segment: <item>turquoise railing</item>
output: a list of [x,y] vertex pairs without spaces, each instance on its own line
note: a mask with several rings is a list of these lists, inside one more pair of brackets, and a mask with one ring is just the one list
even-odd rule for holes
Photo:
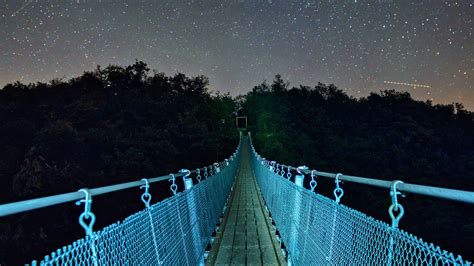
[[[232,156],[224,161],[192,171],[182,169],[179,173],[149,179],[92,189],[82,189],[77,192],[0,205],[0,216],[3,216],[77,200],[76,205],[84,204],[84,211],[79,218],[79,224],[84,228],[86,236],[45,256],[41,261],[34,260],[30,265],[185,265],[204,264],[205,250],[225,208],[239,165],[241,147],[241,142]],[[92,230],[95,220],[92,205],[92,197],[98,195],[131,188],[138,187],[144,190],[141,199],[145,206],[144,210],[130,216],[123,221],[108,226],[99,231]],[[167,180],[171,182],[170,189],[174,195],[158,203],[151,204],[150,184]],[[178,193],[178,183],[182,177],[185,190]],[[189,176],[194,173],[194,180]]]
[[[279,233],[277,237],[281,243],[289,264],[306,265],[473,265],[467,261],[400,229],[397,225],[404,214],[403,205],[398,202],[398,196],[402,191],[474,204],[474,192],[410,184],[398,180],[388,181],[311,170],[304,166],[292,167],[267,160],[258,155],[249,136],[254,172],[266,206]],[[219,163],[192,171],[182,170],[176,174],[92,189],[82,189],[76,192],[0,205],[0,217],[67,202],[76,201],[77,205],[84,205],[84,211],[79,218],[79,223],[85,230],[85,237],[57,250],[37,261],[33,261],[31,265],[106,265],[110,264],[141,265],[189,265],[204,264],[206,246],[212,242],[211,236],[225,209],[239,165],[241,142],[231,157]],[[137,187],[144,190],[141,199],[145,208],[122,221],[108,226],[96,232],[93,228],[95,218],[92,202],[94,196]],[[393,223],[389,224],[374,219],[339,203],[345,192],[340,184],[344,181],[386,188],[390,191],[391,204],[388,210]],[[167,180],[171,182],[170,188],[174,196],[151,205],[151,184]],[[317,177],[333,178],[335,182],[334,200],[316,193]],[[303,186],[304,178],[311,177],[308,189]],[[184,191],[178,191],[178,182],[184,184]]]
[[[461,256],[456,256],[432,244],[427,243],[416,237],[398,228],[398,223],[404,214],[403,205],[399,203],[397,198],[401,191],[408,191],[414,193],[460,201],[474,203],[474,193],[472,192],[409,184],[396,180],[392,182],[381,180],[335,174],[311,170],[304,166],[295,168],[267,160],[258,155],[249,137],[255,175],[266,205],[279,233],[278,239],[286,248],[281,250],[287,255],[288,263],[298,265],[473,265],[469,262],[463,260]],[[340,200],[345,193],[340,185],[341,180],[375,186],[389,188],[392,203],[389,207],[389,213],[392,220],[391,225],[374,219],[362,213],[341,204]],[[335,179],[334,200],[316,193],[317,177],[328,177]],[[305,175],[310,175],[309,190],[303,187]]]

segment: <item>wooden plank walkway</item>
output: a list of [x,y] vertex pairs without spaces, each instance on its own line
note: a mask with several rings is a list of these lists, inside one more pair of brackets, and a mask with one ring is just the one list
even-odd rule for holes
[[269,229],[266,214],[263,209],[262,203],[259,197],[256,180],[253,174],[250,158],[248,144],[244,137],[242,150],[240,170],[233,193],[234,193],[229,208],[218,248],[217,252],[215,262],[216,265],[244,264],[255,265],[280,265],[281,258],[277,257],[277,252],[281,251],[275,247],[275,242]]

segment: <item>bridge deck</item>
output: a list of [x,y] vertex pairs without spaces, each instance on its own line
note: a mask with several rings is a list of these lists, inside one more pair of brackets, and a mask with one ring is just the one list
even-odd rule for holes
[[218,265],[227,264],[232,264],[277,265],[281,263],[278,257],[279,248],[275,248],[275,242],[271,233],[266,219],[268,218],[265,213],[258,193],[256,180],[253,173],[249,153],[249,148],[247,142],[243,141],[240,170],[236,183],[229,209],[225,219],[223,233],[219,242],[217,250],[210,251],[215,258],[214,263]]

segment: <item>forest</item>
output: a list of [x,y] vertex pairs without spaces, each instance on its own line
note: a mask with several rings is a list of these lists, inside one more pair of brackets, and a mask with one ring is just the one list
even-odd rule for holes
[[[175,173],[184,168],[193,169],[206,166],[230,156],[238,143],[238,133],[235,129],[233,114],[236,102],[229,96],[210,92],[208,88],[208,78],[201,76],[191,78],[179,73],[173,76],[167,76],[162,73],[151,72],[145,63],[138,61],[133,65],[125,67],[111,66],[100,68],[68,81],[54,80],[48,84],[40,83],[26,85],[19,83],[7,85],[0,92],[0,146],[2,150],[0,154],[0,203],[5,203],[75,191],[81,188],[91,188]],[[77,222],[77,218],[83,209],[71,203],[0,218],[0,265],[18,265],[40,258],[54,250],[84,236],[84,231]],[[97,197],[94,201],[93,211],[98,215],[94,228],[98,229],[122,219],[144,207],[139,197],[143,191],[137,188]],[[152,202],[156,202],[171,195],[168,181],[159,188],[152,186],[149,191],[153,196]]]
[[[409,93],[390,90],[372,93],[368,97],[358,98],[351,97],[333,85],[318,84],[313,87],[304,86],[291,87],[278,74],[270,85],[265,82],[255,87],[246,95],[239,100],[248,119],[256,148],[263,157],[288,165],[296,166],[304,165],[317,170],[385,180],[400,180],[410,183],[474,191],[474,113],[467,110],[459,103],[444,105],[414,100]],[[400,228],[461,256],[471,262],[474,258],[474,206],[469,204],[409,194],[399,200],[405,206],[405,214],[400,223]],[[391,202],[389,190],[343,182],[344,195],[341,202],[346,205],[385,222],[389,222],[388,208]],[[317,178],[318,186],[315,191],[333,199],[334,179]],[[306,176],[306,185],[309,189],[310,176]]]
[[[256,148],[266,158],[294,166],[306,165],[313,169],[388,180],[398,179],[411,183],[474,191],[474,115],[460,104],[442,105],[414,100],[407,92],[381,91],[362,98],[351,97],[333,85],[318,84],[313,87],[306,86],[292,87],[278,75],[271,84],[265,82],[256,86],[245,95],[235,97],[208,90],[209,81],[205,76],[189,77],[180,73],[170,76],[149,69],[146,63],[139,61],[125,67],[112,65],[87,72],[76,78],[24,85],[18,82],[6,85],[0,92],[0,148],[0,203],[4,203],[74,191],[84,187],[90,188],[163,175],[185,168],[192,169],[210,164],[228,157],[238,143],[238,134],[234,122],[235,114],[247,116]],[[25,263],[84,236],[83,230],[76,222],[81,209],[73,204],[64,204],[0,219],[0,265]],[[408,194],[400,200],[406,212],[400,224],[401,228],[473,261],[474,257],[474,207],[467,204]],[[388,223],[389,190],[343,183],[344,195],[342,203]],[[123,218],[143,208],[138,189],[99,197],[94,202],[94,211],[98,214],[97,229]],[[332,198],[333,180],[318,178],[317,192]],[[167,183],[155,191],[151,190],[154,203],[171,195]]]

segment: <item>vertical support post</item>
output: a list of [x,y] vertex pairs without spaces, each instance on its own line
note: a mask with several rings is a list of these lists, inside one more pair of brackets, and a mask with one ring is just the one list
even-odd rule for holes
[[[192,235],[193,244],[194,248],[194,253],[198,259],[200,265],[204,265],[204,252],[201,252],[202,250],[200,230],[196,202],[195,195],[191,192],[186,195],[186,199],[188,204],[189,212],[189,217]],[[192,178],[188,178],[190,171],[186,169],[182,169],[179,173],[184,173],[183,180],[186,192],[187,191],[191,190],[193,186],[193,182]]]
[[303,187],[304,177],[303,173],[295,176],[295,181],[294,181],[296,186],[301,187]]
[[[288,264],[292,263],[291,258],[300,258],[298,249],[297,251],[298,234],[298,230],[300,222],[299,215],[302,210],[302,204],[303,206],[302,200],[300,196],[300,189],[296,189],[294,196],[294,201],[293,216],[291,228],[292,228],[290,238],[291,239],[289,245],[290,249],[288,252],[289,256],[288,257]],[[305,177],[303,171],[309,168],[305,166],[298,166],[297,169],[297,174],[294,181],[295,185],[300,188],[303,188],[304,180]]]

